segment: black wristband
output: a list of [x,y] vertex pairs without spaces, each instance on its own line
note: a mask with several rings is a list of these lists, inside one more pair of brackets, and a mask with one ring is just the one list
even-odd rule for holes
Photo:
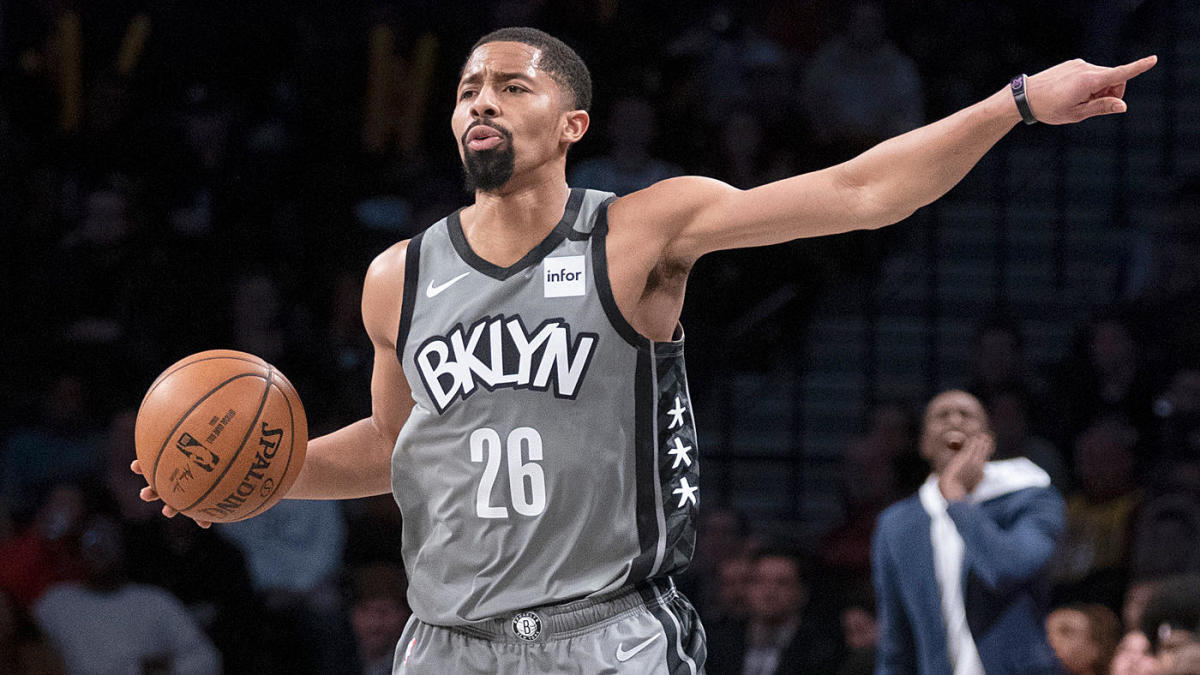
[[1021,74],[1012,79],[1010,85],[1018,110],[1025,124],[1030,125],[1038,121],[1034,115],[1029,104],[1026,94],[1026,83],[1027,75]]

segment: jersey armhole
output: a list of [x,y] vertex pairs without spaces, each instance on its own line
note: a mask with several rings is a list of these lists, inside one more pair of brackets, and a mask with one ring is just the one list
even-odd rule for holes
[[420,253],[420,247],[424,231],[411,238],[407,248],[406,253],[402,304],[396,341],[397,358],[402,365],[405,345],[411,327],[411,323],[417,297]]
[[607,258],[608,208],[617,198],[613,196],[605,200],[598,208],[593,233],[592,253],[593,257],[592,261],[597,291],[602,307],[613,329],[630,345],[639,349],[649,350],[653,344],[650,339],[640,334],[626,319],[616,304],[608,273]]

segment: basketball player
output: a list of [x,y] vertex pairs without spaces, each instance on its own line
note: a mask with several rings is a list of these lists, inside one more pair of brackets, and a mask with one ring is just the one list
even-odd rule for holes
[[[622,198],[566,185],[566,152],[588,131],[591,84],[586,66],[567,45],[535,29],[512,28],[493,32],[477,42],[462,69],[451,126],[476,202],[382,253],[368,269],[362,300],[364,322],[375,347],[371,416],[310,443],[304,468],[289,498],[344,500],[392,491],[404,517],[403,549],[414,613],[396,650],[395,672],[704,672],[704,630],[689,603],[674,588],[670,575],[685,568],[694,548],[699,473],[694,419],[683,367],[683,333],[678,323],[689,269],[702,254],[722,249],[756,246],[895,223],[946,192],[1023,116],[1010,87],[955,115],[882,144],[845,164],[745,191],[698,176],[669,179]],[[1055,125],[1123,110],[1124,83],[1156,63],[1153,56],[1115,69],[1073,61],[1034,75],[1018,93],[1026,115]]]

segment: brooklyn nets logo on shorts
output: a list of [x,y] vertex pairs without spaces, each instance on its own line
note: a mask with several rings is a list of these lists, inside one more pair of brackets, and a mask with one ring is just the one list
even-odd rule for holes
[[540,635],[542,631],[542,622],[540,616],[533,612],[526,611],[514,615],[512,622],[512,628],[515,635],[519,638],[526,641],[535,641]]

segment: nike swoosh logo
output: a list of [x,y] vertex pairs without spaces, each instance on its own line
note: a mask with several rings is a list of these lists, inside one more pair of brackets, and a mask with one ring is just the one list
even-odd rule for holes
[[636,655],[648,646],[660,636],[656,634],[627,650],[625,649],[623,644],[620,644],[616,652],[616,657],[619,662],[623,662],[627,661]]
[[464,273],[440,285],[435,285],[433,281],[431,281],[426,290],[426,295],[428,298],[432,298],[436,296],[464,277],[468,276],[469,272],[464,272]]

